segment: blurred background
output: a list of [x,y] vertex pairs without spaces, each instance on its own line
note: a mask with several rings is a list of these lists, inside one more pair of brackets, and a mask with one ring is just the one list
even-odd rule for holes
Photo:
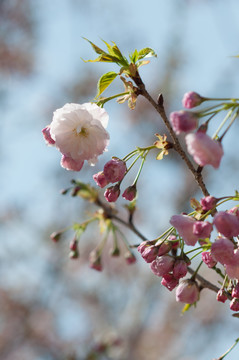
[[[137,146],[148,146],[155,140],[155,132],[163,134],[165,130],[155,112],[143,99],[139,99],[135,110],[129,110],[126,104],[108,103],[105,107],[110,116],[108,129],[111,139],[109,149],[94,168],[85,165],[80,173],[68,172],[60,167],[60,155],[56,149],[47,147],[40,130],[51,122],[53,111],[68,102],[84,103],[92,100],[96,93],[97,80],[104,72],[115,70],[114,65],[84,63],[81,59],[92,59],[96,57],[88,43],[81,37],[85,37],[102,47],[101,39],[115,42],[124,54],[146,47],[154,48],[159,57],[141,69],[141,75],[149,92],[156,98],[162,91],[167,112],[181,109],[181,100],[184,93],[193,90],[206,97],[238,97],[239,60],[231,56],[239,54],[239,4],[237,0],[174,0],[122,1],[102,0],[0,0],[0,106],[1,110],[0,157],[1,178],[0,229],[1,242],[0,253],[0,360],[7,360],[137,360],[204,360],[218,357],[230,347],[239,335],[239,319],[233,318],[228,304],[217,303],[213,292],[203,290],[198,307],[181,316],[182,304],[176,303],[174,292],[170,293],[160,285],[160,279],[153,275],[144,261],[135,253],[138,261],[133,265],[126,265],[123,255],[116,259],[104,254],[104,271],[100,273],[89,268],[88,260],[89,252],[96,246],[100,236],[97,228],[93,226],[82,236],[79,259],[69,260],[69,242],[74,234],[69,232],[63,240],[56,244],[49,239],[51,233],[75,222],[82,222],[97,209],[77,198],[61,194],[60,189],[69,187],[71,179],[76,178],[94,185],[92,175],[103,168],[104,163],[113,155],[123,157]],[[201,198],[190,175],[176,155],[170,155],[165,161],[157,162],[152,156],[146,163],[138,185],[139,196],[135,224],[148,239],[156,238],[167,228],[171,215],[189,210],[188,200],[192,197]],[[237,136],[238,124],[234,123],[232,132],[225,137],[224,146],[225,154],[219,170],[209,168],[205,175],[210,194],[220,196],[233,194],[238,187]],[[136,245],[140,241],[134,234],[122,228],[129,242]],[[110,94],[123,91],[120,82],[115,82],[109,90]],[[119,200],[119,215],[127,218],[123,200]],[[239,349],[234,349],[227,359],[238,360]]]

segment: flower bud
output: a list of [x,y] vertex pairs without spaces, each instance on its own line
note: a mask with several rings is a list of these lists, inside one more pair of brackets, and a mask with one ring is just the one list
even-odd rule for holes
[[183,280],[179,285],[176,290],[176,301],[185,303],[192,304],[199,300],[199,289],[197,283],[193,280]]
[[199,93],[193,92],[188,92],[184,94],[182,102],[183,107],[189,109],[193,108],[200,105],[204,100],[205,99],[198,94]]
[[149,263],[150,263],[154,260],[155,260],[158,254],[159,249],[157,249],[159,248],[153,245],[149,246],[146,246],[144,250],[141,254],[141,255],[146,262]]
[[170,291],[171,291],[178,285],[179,281],[178,279],[174,279],[176,278],[171,274],[166,274],[162,277],[161,284],[164,286]]
[[211,254],[214,260],[219,262],[224,265],[225,264],[229,264],[231,263],[234,256],[234,246],[232,242],[229,239],[225,238],[219,238],[212,244],[211,249]]
[[122,197],[129,201],[131,201],[135,199],[137,193],[136,188],[136,187],[137,186],[133,185],[125,189],[124,193],[123,193]]
[[214,217],[213,223],[216,227],[218,232],[219,232],[225,236],[225,237],[230,238],[239,234],[239,220],[237,216],[235,214],[226,212],[227,211],[219,211]]
[[57,231],[59,232],[53,232],[50,236],[51,240],[55,242],[58,242],[60,239],[62,235],[62,231]]
[[174,260],[171,256],[167,255],[163,255],[163,256],[158,257],[151,263],[150,267],[153,273],[158,276],[163,276],[173,270]]
[[126,172],[127,168],[126,169],[126,164],[124,161],[117,158],[113,158],[105,164],[104,169],[104,173],[106,178],[108,182],[114,183],[122,180]]
[[197,128],[198,124],[198,116],[195,114],[191,112],[185,111],[177,111],[179,112],[174,112],[170,114],[170,121],[172,125],[173,129],[177,135],[183,132],[188,132],[193,130]]
[[173,270],[173,274],[174,278],[179,279],[184,277],[185,276],[186,276],[188,269],[188,265],[185,261],[181,259],[177,259],[174,264]]
[[225,302],[228,298],[225,290],[224,289],[220,289],[217,293],[217,298],[216,296],[217,301],[225,303]]
[[211,165],[215,168],[219,167],[223,154],[223,150],[220,142],[217,141],[210,138],[205,132],[201,131],[196,131],[198,132],[186,135],[185,139],[188,153],[192,156],[195,162],[200,166]]
[[207,251],[203,252],[202,253],[202,261],[210,268],[214,267],[217,263],[218,262],[214,260],[212,256],[211,252]]
[[215,207],[217,202],[217,198],[216,198],[212,196],[207,196],[203,198],[200,201],[201,207],[202,205],[202,210],[204,211],[208,211],[214,208]]
[[93,175],[93,178],[96,183],[99,187],[103,188],[107,185],[109,184],[109,183],[106,178],[104,173],[103,172],[102,170],[101,172],[99,172]]
[[166,254],[171,250],[172,246],[170,242],[166,241],[164,241],[158,240],[155,245],[158,249],[158,256],[160,256]]
[[233,298],[230,303],[230,309],[233,311],[239,311],[239,299],[235,298]]
[[232,292],[232,294],[231,294],[233,298],[239,298],[239,282],[237,282],[237,284],[233,287]]
[[114,185],[116,186],[112,186],[108,188],[107,188],[104,194],[105,197],[108,202],[115,202],[118,198],[120,194],[120,189],[118,185]]
[[211,233],[213,229],[213,228],[212,224],[206,221],[196,221],[193,225],[193,234],[197,235],[198,237],[198,238],[202,239],[209,238]]
[[92,250],[89,256],[89,264],[91,268],[96,270],[98,271],[102,271],[103,267],[102,266],[101,260],[101,256],[100,256],[98,251],[97,250],[93,250],[93,252]]
[[127,264],[130,265],[135,263],[136,262],[136,258],[132,252],[129,252],[125,253],[124,257],[126,261]]

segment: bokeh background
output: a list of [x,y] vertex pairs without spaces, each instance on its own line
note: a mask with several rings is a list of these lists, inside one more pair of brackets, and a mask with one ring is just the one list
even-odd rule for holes
[[[80,259],[69,260],[69,244],[74,233],[69,232],[63,240],[55,245],[48,236],[54,231],[85,219],[97,209],[84,203],[82,199],[61,195],[60,190],[68,187],[73,177],[93,184],[92,175],[101,169],[106,161],[113,155],[122,157],[137,146],[147,146],[155,140],[154,134],[165,130],[156,114],[144,100],[139,99],[135,111],[129,110],[126,104],[108,103],[106,109],[110,115],[109,130],[111,138],[109,151],[103,155],[94,169],[86,165],[79,174],[68,172],[60,167],[60,154],[53,148],[47,148],[40,130],[50,123],[53,111],[68,102],[86,102],[95,98],[97,79],[105,72],[116,69],[112,65],[84,63],[81,59],[93,59],[95,55],[83,36],[100,45],[102,39],[116,42],[124,54],[148,46],[153,48],[159,56],[142,69],[140,73],[153,97],[163,92],[167,112],[180,109],[183,94],[191,89],[207,97],[238,97],[239,60],[231,56],[239,54],[239,4],[237,0],[151,0],[145,1],[79,0],[0,0],[0,106],[1,110],[0,159],[1,176],[0,229],[1,242],[0,253],[0,360],[92,360],[97,359],[136,360],[204,360],[218,357],[231,346],[239,334],[239,320],[232,317],[228,304],[216,303],[214,293],[204,290],[197,308],[181,316],[182,304],[175,303],[174,292],[169,293],[139,257],[136,264],[127,266],[123,257],[114,260],[106,253],[104,259],[104,271],[99,273],[89,268],[88,261],[89,252],[96,246],[100,237],[97,227],[92,227],[83,235],[80,247]],[[146,163],[139,184],[139,196],[135,224],[147,238],[153,239],[166,229],[171,215],[189,210],[187,201],[193,196],[200,199],[200,194],[187,171],[176,156],[170,155],[164,162],[157,162],[152,156]],[[221,196],[231,194],[238,188],[238,126],[236,122],[224,142],[225,155],[219,170],[208,169],[205,175],[209,190],[214,195]],[[135,235],[122,228],[130,243],[136,245],[139,241]],[[107,93],[122,92],[121,84],[116,82]],[[227,359],[238,360],[239,349],[234,349]],[[124,201],[119,200],[120,216],[125,217]]]

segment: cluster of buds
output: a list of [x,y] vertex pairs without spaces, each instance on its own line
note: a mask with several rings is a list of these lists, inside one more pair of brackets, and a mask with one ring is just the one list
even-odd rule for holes
[[197,301],[199,297],[199,288],[197,284],[194,280],[183,280],[179,283],[180,279],[184,278],[188,272],[188,266],[190,265],[190,261],[186,255],[175,256],[175,251],[178,247],[179,243],[175,236],[169,236],[167,240],[149,241],[144,241],[138,246],[138,250],[145,261],[150,264],[150,267],[153,273],[157,276],[162,277],[161,284],[167,288],[170,291],[177,287],[176,292],[176,300],[182,302],[190,303],[191,304]]
[[[103,188],[112,182],[112,184],[116,183],[116,184],[107,188],[104,193],[105,197],[108,202],[115,202],[118,198],[120,194],[120,184],[127,172],[126,162],[118,158],[115,157],[108,161],[105,165],[103,170],[93,175],[93,178],[98,186]],[[127,200],[132,201],[136,196],[137,191],[136,190],[136,185],[132,185],[127,187],[123,193],[122,197]]]
[[[177,135],[183,133],[187,134],[185,137],[186,144],[188,153],[192,156],[194,160],[198,165],[202,167],[206,165],[212,165],[215,169],[219,167],[224,152],[221,144],[221,140],[215,140],[215,138],[212,138],[206,133],[207,129],[207,125],[210,119],[205,123],[202,126],[198,127],[199,119],[212,113],[207,109],[196,112],[185,110],[177,111],[170,114],[170,119],[172,126],[174,130]],[[186,109],[191,109],[199,105],[203,102],[212,99],[205,98],[194,92],[189,92],[184,95],[182,103]],[[192,133],[192,131],[197,129],[196,133]],[[219,111],[215,110],[214,115]],[[220,109],[224,111],[224,108]]]

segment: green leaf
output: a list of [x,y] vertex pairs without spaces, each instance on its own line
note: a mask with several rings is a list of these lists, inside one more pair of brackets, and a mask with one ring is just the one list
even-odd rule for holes
[[105,90],[113,81],[117,76],[118,74],[114,72],[109,72],[105,74],[99,79],[97,86],[97,93],[96,98],[100,96]]
[[153,49],[146,47],[148,48],[145,48],[139,51],[138,61],[139,60],[140,60],[146,57],[146,56],[149,57],[149,56],[152,57],[157,57],[157,56]]
[[106,52],[97,46],[92,42],[86,38],[84,36],[83,39],[89,42],[94,50],[97,54],[106,54]]
[[185,305],[182,310],[182,313],[184,313],[190,309],[192,305],[193,304],[185,304]]
[[137,49],[135,49],[135,51],[131,54],[129,56],[131,60],[134,64],[138,61],[139,54]]
[[81,59],[85,62],[110,62],[117,63],[120,61],[117,58],[106,53],[105,53],[101,55],[97,58],[93,60],[87,60]]

